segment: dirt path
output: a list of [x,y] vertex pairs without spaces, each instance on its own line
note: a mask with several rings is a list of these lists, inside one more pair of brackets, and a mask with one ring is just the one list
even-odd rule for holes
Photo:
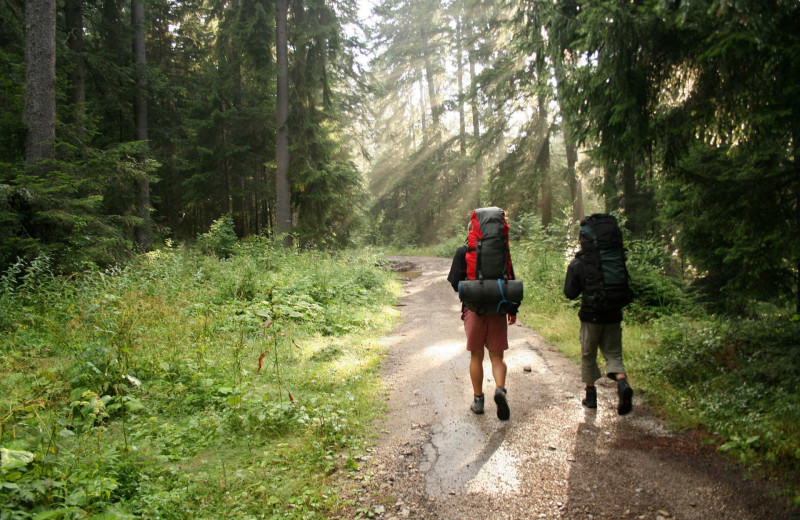
[[[796,518],[761,482],[745,481],[740,473],[690,436],[667,431],[661,423],[643,410],[637,398],[632,415],[617,417],[615,386],[599,381],[599,408],[595,412],[582,408],[579,367],[543,341],[539,335],[520,324],[510,327],[507,386],[512,419],[503,423],[496,418],[494,402],[487,398],[487,414],[475,417],[468,408],[472,396],[458,299],[446,281],[449,259],[394,256],[393,261],[412,261],[420,275],[406,283],[406,295],[401,301],[403,320],[392,336],[385,338],[389,354],[384,366],[389,410],[375,451],[363,465],[360,510],[386,520],[407,518],[468,520],[557,518],[562,519],[634,518],[749,519]],[[495,385],[488,378],[483,390],[491,397]],[[486,357],[485,376],[492,377]]]

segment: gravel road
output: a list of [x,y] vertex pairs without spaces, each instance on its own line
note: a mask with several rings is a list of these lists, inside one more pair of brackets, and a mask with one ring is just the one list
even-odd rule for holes
[[[497,519],[765,519],[798,518],[763,480],[746,479],[742,471],[724,460],[710,447],[702,445],[694,434],[670,432],[659,419],[647,413],[636,396],[632,414],[620,418],[616,413],[616,392],[612,382],[598,382],[598,410],[583,409],[579,366],[548,345],[538,334],[519,323],[509,329],[510,350],[506,352],[508,400],[512,411],[510,421],[498,421],[493,401],[487,397],[486,414],[477,417],[470,412],[471,391],[458,298],[446,281],[449,259],[393,256],[392,261],[410,268],[401,305],[402,321],[392,335],[383,339],[389,352],[383,367],[389,412],[379,426],[381,434],[373,451],[362,463],[362,473],[353,480],[352,492],[360,498],[354,516],[390,519],[492,520]],[[491,397],[494,387],[486,356],[484,393]]]

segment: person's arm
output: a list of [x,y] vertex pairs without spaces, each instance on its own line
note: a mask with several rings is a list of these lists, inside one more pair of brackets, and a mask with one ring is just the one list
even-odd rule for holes
[[466,279],[466,246],[461,246],[456,251],[454,255],[450,271],[447,278],[448,281],[456,292],[458,291],[458,283],[461,281]]
[[567,270],[563,292],[568,299],[573,300],[577,298],[582,291],[581,268],[582,266],[579,259],[575,257],[569,265]]

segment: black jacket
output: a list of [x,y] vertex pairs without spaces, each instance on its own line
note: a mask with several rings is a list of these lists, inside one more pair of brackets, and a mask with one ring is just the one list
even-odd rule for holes
[[466,259],[467,246],[465,245],[456,249],[452,262],[451,268],[447,278],[448,281],[456,292],[458,291],[458,283],[461,281],[466,279],[467,268]]
[[[584,266],[579,256],[577,257],[568,265],[564,287],[564,293],[567,298],[573,300],[580,296],[585,287],[585,279]],[[623,317],[621,309],[609,310],[597,310],[582,304],[578,314],[581,321],[600,324],[611,324],[621,322]]]

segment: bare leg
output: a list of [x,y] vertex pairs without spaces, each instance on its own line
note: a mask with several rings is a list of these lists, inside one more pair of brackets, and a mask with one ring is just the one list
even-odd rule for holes
[[489,351],[489,355],[492,367],[492,371],[496,386],[504,388],[507,370],[507,366],[504,360],[504,351],[494,352]]
[[471,351],[470,366],[470,374],[474,395],[479,396],[483,394],[482,388],[483,370],[484,349]]

